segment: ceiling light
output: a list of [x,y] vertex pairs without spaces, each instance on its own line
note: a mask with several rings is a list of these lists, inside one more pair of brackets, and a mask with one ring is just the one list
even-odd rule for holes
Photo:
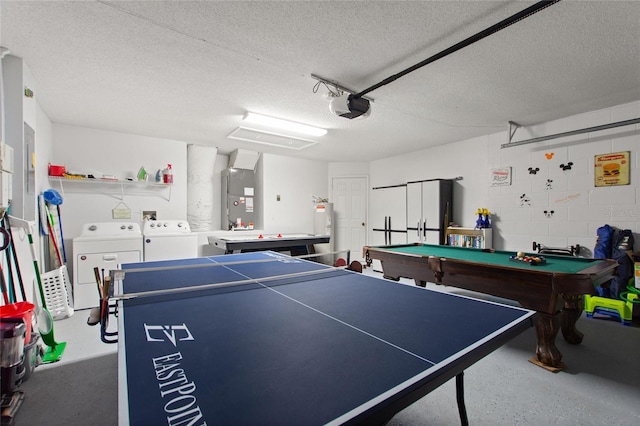
[[304,149],[313,146],[319,142],[289,135],[284,135],[273,132],[262,130],[247,128],[241,126],[236,129],[230,134],[227,137],[231,139],[239,140],[259,144],[298,150]]
[[246,122],[293,132],[311,136],[322,136],[326,134],[328,130],[320,128],[298,123],[266,116],[254,113],[247,112],[242,120]]

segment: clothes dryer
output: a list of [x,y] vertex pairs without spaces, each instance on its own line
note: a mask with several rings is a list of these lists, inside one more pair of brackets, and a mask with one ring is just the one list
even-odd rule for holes
[[94,270],[95,266],[99,268],[101,279],[104,271],[104,276],[108,275],[110,270],[119,268],[119,264],[143,261],[143,242],[140,224],[132,222],[104,222],[84,224],[80,236],[73,239],[73,262],[74,278],[73,282],[74,300],[74,309],[85,309],[99,306],[99,295]]

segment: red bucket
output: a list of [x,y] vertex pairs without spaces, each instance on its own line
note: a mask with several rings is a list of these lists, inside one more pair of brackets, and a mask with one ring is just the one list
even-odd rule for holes
[[27,302],[16,302],[16,303],[0,306],[0,318],[22,318],[24,321],[26,326],[25,347],[30,342],[31,336],[33,312],[35,308],[34,304]]
[[66,166],[49,164],[48,167],[48,172],[49,176],[53,176],[62,177],[66,172],[66,168],[64,167]]

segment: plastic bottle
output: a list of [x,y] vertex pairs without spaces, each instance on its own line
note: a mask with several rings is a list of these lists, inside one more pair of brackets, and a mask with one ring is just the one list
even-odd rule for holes
[[163,170],[163,182],[166,184],[172,184],[173,182],[173,176],[172,165],[168,164],[166,169]]

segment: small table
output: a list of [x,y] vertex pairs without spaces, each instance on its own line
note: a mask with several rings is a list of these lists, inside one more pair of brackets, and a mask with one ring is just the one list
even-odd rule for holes
[[[384,277],[395,280],[401,277],[413,279],[418,286],[425,286],[426,282],[448,285],[517,301],[521,306],[538,312],[536,331],[537,340],[536,355],[531,361],[553,371],[563,368],[562,355],[555,345],[555,339],[560,329],[566,341],[572,344],[580,344],[584,335],[576,329],[575,324],[583,310],[582,294],[596,294],[595,287],[611,279],[618,263],[609,259],[590,259],[575,257],[545,255],[546,263],[534,266],[527,263],[511,261],[511,256],[515,256],[516,252],[475,249],[415,243],[415,244],[369,247],[364,247],[364,256],[369,265],[372,259],[381,260]],[[531,256],[541,256],[532,252]]]

